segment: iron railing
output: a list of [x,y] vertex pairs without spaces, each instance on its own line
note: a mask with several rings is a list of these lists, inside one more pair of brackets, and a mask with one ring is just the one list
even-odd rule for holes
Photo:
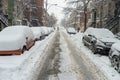
[[119,17],[116,17],[112,19],[107,22],[103,27],[109,29],[109,30],[113,29],[116,25],[119,25]]
[[8,20],[4,15],[0,15],[0,22],[2,22],[7,28],[8,24]]

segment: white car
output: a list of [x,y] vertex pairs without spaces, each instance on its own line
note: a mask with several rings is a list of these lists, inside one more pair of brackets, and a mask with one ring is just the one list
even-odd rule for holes
[[48,36],[49,34],[49,32],[48,27],[44,26],[39,27],[41,28],[42,32],[42,36]]
[[40,40],[42,36],[42,32],[40,28],[41,27],[31,27],[31,29],[33,32],[35,39],[36,40]]
[[109,56],[111,63],[115,70],[118,70],[116,71],[120,72],[120,42],[116,42],[118,43],[113,44],[109,53]]
[[67,28],[67,32],[70,34],[76,34],[78,32],[73,28]]
[[27,26],[11,26],[7,27],[0,32],[0,54],[15,54],[19,55],[25,51],[26,50],[27,50],[33,46],[35,41],[33,40],[35,40],[34,37],[32,30]]

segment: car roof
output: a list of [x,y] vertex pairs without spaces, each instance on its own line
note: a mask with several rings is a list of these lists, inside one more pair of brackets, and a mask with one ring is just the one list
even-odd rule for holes
[[96,36],[101,36],[99,35],[104,36],[109,36],[114,37],[114,34],[110,31],[108,29],[102,28],[88,28],[85,32],[85,34],[90,34]]
[[23,30],[26,30],[30,28],[27,26],[10,26],[5,28],[0,32],[4,34],[4,33],[15,34],[20,33],[25,31]]

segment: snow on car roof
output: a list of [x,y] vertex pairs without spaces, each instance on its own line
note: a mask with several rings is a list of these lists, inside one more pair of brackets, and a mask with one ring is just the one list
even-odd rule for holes
[[97,37],[114,37],[114,34],[110,31],[108,29],[102,28],[88,28],[85,33],[86,34],[90,33],[91,34]]
[[2,30],[0,34],[18,34],[24,31],[24,29],[25,29],[29,26],[8,26],[10,27],[6,27],[6,28]]
[[34,32],[40,32],[40,27],[31,27],[31,30]]

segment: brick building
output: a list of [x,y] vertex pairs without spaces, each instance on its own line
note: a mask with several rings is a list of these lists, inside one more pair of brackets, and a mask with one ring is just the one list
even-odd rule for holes
[[[93,25],[95,25],[95,27],[100,27],[107,28],[114,32],[115,33],[120,31],[119,21],[120,9],[120,1],[118,0],[103,0],[99,1],[97,0],[93,0],[93,2],[91,2],[91,7],[90,5],[91,11],[91,23],[97,22]],[[93,26],[92,24],[91,26]]]
[[[43,15],[44,1],[45,0],[14,0],[10,1],[6,0],[0,0],[0,12],[4,13],[3,14],[2,16],[0,15],[1,18],[0,19],[3,19],[1,20],[0,21],[0,27],[1,29],[5,27],[3,26],[8,26],[8,22],[10,23],[9,25],[23,24],[25,25],[32,24],[34,26],[38,26],[43,25],[42,19]],[[10,21],[12,22],[9,22]]]
[[43,24],[42,20],[43,22],[42,16],[43,18],[43,12],[44,4],[44,0],[31,0],[31,7],[30,5],[31,11],[30,17],[31,15],[30,19],[31,18],[30,20],[32,21],[30,21],[33,26],[42,26]]

